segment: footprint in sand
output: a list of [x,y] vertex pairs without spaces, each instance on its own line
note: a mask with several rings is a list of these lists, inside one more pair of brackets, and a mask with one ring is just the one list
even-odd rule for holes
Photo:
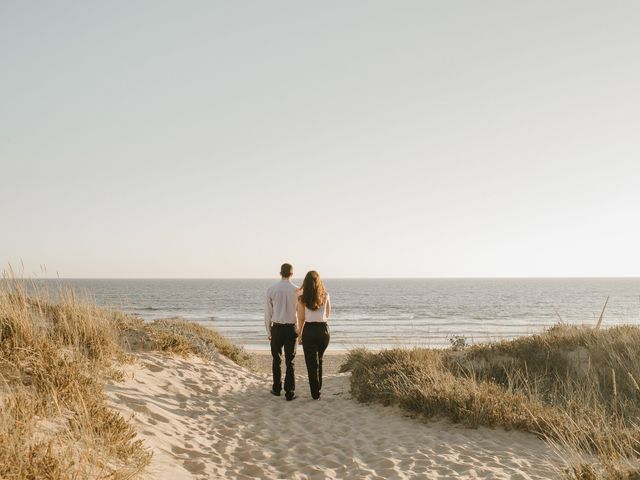
[[150,372],[158,373],[163,371],[164,369],[165,368],[161,366],[153,363],[148,362],[144,364],[148,370],[152,371]]

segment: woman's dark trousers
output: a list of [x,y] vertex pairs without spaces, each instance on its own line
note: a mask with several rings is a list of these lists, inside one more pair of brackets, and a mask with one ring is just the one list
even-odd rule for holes
[[307,322],[304,326],[302,336],[302,342],[312,398],[316,399],[320,398],[320,393],[322,385],[322,371],[323,355],[329,343],[330,337],[327,322]]
[[271,349],[273,360],[272,366],[273,376],[273,390],[276,394],[280,394],[282,387],[282,379],[281,368],[282,352],[284,347],[284,353],[286,369],[284,384],[284,389],[288,398],[293,397],[295,389],[295,381],[294,360],[296,352],[297,336],[294,324],[277,324],[273,323],[271,330]]

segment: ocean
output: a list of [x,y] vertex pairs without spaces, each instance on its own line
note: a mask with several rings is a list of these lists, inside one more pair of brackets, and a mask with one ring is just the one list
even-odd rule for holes
[[[436,347],[448,346],[454,337],[463,337],[467,344],[492,341],[537,333],[561,321],[568,323],[595,325],[606,299],[610,297],[604,316],[603,326],[618,324],[640,324],[640,278],[597,278],[519,279],[328,279],[324,282],[332,298],[331,339],[330,350],[343,350],[361,346],[373,348],[425,346]],[[55,291],[61,286],[71,287],[79,294],[96,302],[150,320],[161,318],[182,317],[216,329],[233,341],[252,349],[268,349],[263,319],[265,290],[279,279],[84,279],[80,280],[39,280],[49,291]]]

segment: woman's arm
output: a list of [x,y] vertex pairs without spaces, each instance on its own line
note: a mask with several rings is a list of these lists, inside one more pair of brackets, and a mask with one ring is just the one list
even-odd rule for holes
[[298,332],[299,336],[298,343],[302,343],[302,332],[304,327],[305,321],[305,311],[304,306],[301,300],[299,299],[297,304],[297,308],[298,326],[299,324]]
[[326,306],[325,315],[326,313],[326,317],[328,320],[331,314],[331,308],[330,297],[328,293],[327,295]]

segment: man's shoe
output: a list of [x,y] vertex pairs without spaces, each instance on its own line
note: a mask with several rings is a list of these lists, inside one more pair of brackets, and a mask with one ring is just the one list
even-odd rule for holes
[[272,389],[271,388],[270,393],[275,396],[279,396],[282,394],[279,392],[277,392]]
[[286,400],[289,401],[293,400],[294,399],[298,397],[294,394],[289,394],[288,392],[285,396]]

